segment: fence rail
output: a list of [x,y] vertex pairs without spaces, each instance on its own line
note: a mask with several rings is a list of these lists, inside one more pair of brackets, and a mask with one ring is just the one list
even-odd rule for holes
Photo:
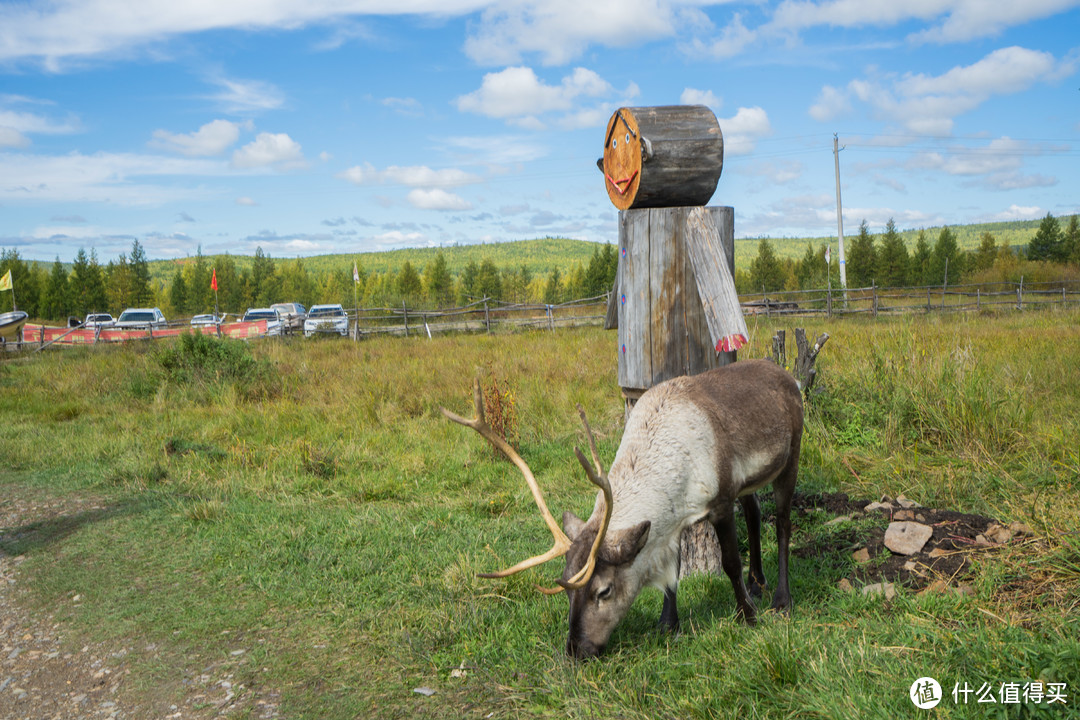
[[[908,313],[973,312],[992,309],[1016,311],[1054,306],[1080,306],[1080,281],[1026,283],[986,283],[975,285],[899,287],[833,288],[738,295],[745,315],[821,316],[888,316]],[[440,309],[396,308],[349,308],[350,336],[356,340],[377,335],[418,336],[463,332],[492,332],[502,328],[550,330],[604,324],[608,301],[607,294],[558,304],[506,303],[486,297],[461,307]],[[15,350],[27,347],[39,350],[52,345],[80,345],[131,340],[173,337],[191,328],[188,320],[171,323],[169,329],[150,332],[129,332],[29,325],[24,327],[21,340],[7,342],[4,349]],[[265,323],[260,327],[251,323],[225,323],[220,334],[245,338],[265,336]]]
[[853,315],[892,315],[908,313],[949,312],[975,312],[992,308],[1021,310],[1034,307],[1080,305],[1080,281],[1065,281],[1026,283],[1022,280],[1017,282],[924,286],[895,288],[874,286],[844,290],[833,288],[748,294],[739,294],[740,302],[746,314],[809,316],[814,315],[836,316]]

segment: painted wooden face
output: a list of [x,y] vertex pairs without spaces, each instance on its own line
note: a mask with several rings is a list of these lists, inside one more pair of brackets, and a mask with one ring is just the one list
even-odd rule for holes
[[607,126],[602,168],[605,178],[605,184],[608,195],[614,205],[621,210],[627,210],[633,202],[639,186],[642,163],[641,139],[636,119],[629,108],[621,108],[611,118]]

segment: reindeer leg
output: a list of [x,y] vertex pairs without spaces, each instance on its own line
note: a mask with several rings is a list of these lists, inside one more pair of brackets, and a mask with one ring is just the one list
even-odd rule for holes
[[797,438],[791,461],[774,482],[774,495],[776,507],[776,530],[778,549],[778,585],[773,597],[771,608],[786,614],[790,612],[791,600],[788,579],[788,554],[791,531],[791,523],[790,512],[798,470],[799,442]]
[[737,615],[741,616],[748,625],[754,625],[756,621],[756,612],[743,582],[740,553],[738,545],[736,525],[734,521],[733,507],[728,507],[725,515],[717,518],[714,523],[721,550],[721,565],[731,582],[737,605]]
[[679,628],[679,620],[677,606],[677,586],[673,587],[665,588],[663,604],[659,624],[665,630],[674,634],[678,632]]
[[739,498],[748,530],[749,564],[747,586],[750,596],[756,600],[761,598],[763,593],[767,586],[762,567],[761,558],[761,543],[760,539],[761,519],[760,506],[756,494],[750,494]]

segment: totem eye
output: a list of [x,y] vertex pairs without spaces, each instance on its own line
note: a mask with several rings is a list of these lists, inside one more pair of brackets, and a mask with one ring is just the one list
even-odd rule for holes
[[628,144],[630,143],[630,136],[628,132],[625,136],[625,143]]
[[613,138],[612,143],[612,149],[617,148],[617,138]]

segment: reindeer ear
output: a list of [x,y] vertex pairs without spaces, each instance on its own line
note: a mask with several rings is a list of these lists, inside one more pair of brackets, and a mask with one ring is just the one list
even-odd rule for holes
[[622,565],[631,563],[646,545],[650,532],[651,522],[646,520],[632,527],[617,533],[609,533],[599,553],[600,559],[611,565]]
[[574,541],[584,527],[585,522],[579,518],[573,513],[569,511],[565,511],[563,515],[563,528],[565,533],[570,540]]

